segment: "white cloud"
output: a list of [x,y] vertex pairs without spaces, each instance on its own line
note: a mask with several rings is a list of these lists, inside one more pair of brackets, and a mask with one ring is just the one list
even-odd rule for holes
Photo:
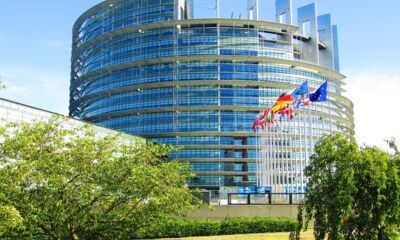
[[0,97],[12,100],[32,106],[59,113],[66,114],[68,113],[69,87],[69,77],[68,70],[62,71],[56,71],[52,69],[42,69],[29,66],[0,66],[0,75],[6,86],[6,88],[0,92]]
[[347,90],[346,96],[350,98],[354,103],[356,134],[357,141],[361,144],[374,145],[387,149],[387,145],[384,140],[395,137],[399,143],[400,137],[400,112],[398,106],[398,102],[400,86],[400,70],[390,69],[383,69],[375,68],[363,71],[351,72],[347,74],[345,90]]
[[13,94],[17,94],[21,95],[21,94],[25,95],[26,94],[31,94],[31,89],[25,86],[8,81],[4,81],[4,83],[6,86],[7,91],[8,91]]

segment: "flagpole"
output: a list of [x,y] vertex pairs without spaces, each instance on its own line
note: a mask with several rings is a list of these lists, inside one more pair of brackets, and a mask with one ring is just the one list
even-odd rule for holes
[[295,192],[294,188],[298,189],[297,188],[297,169],[298,163],[297,165],[298,155],[298,148],[299,150],[298,143],[297,124],[299,114],[299,110],[300,109],[296,108],[297,112],[294,114],[296,114],[296,118],[295,118],[293,123],[293,127],[291,127],[291,131],[292,147],[294,154],[294,156],[292,156],[293,161],[294,160],[291,167],[292,176],[292,180],[291,191],[293,193]]
[[276,156],[275,139],[275,135],[274,133],[276,126],[272,125],[271,130],[271,137],[272,147],[271,145],[272,151],[271,149],[272,157],[272,169],[271,175],[273,176],[272,181],[272,186],[273,184],[272,191],[276,191],[276,180],[275,176],[276,172],[276,159],[275,161]]
[[268,145],[267,160],[265,166],[265,176],[267,177],[269,186],[273,187],[272,186],[271,177],[271,171],[272,153],[272,143],[271,138],[272,136],[271,131],[271,127],[269,123],[268,126],[268,130],[266,136],[267,137],[266,141],[268,141]]
[[329,97],[329,85],[328,83],[327,92],[327,97],[329,112],[329,124],[330,134],[333,134],[332,129],[332,121],[331,106],[331,99]]
[[[285,165],[284,172],[284,178],[283,180],[284,192],[288,192],[289,173],[289,157],[288,141],[288,126],[290,123],[290,117],[286,116],[287,121],[285,121],[284,130],[282,131],[283,133],[283,141],[282,143],[284,147],[285,151],[285,158],[284,167]],[[290,109],[292,109],[293,108],[289,107],[289,115],[290,113]]]
[[[301,182],[300,186],[301,188],[300,192],[303,192],[304,182],[304,172],[305,164],[307,156],[307,144],[306,121],[306,117],[305,110],[304,107],[302,111],[303,115],[303,119],[302,123],[303,127],[303,133],[304,147],[303,149],[305,154],[302,157],[303,159],[300,164],[301,164]],[[302,153],[301,155],[303,155]]]
[[263,136],[263,144],[264,148],[262,162],[261,177],[262,175],[262,186],[265,186],[268,180],[267,177],[267,166],[268,158],[269,146],[267,141],[268,135],[267,129],[266,129],[262,132]]
[[282,171],[281,188],[281,192],[284,192],[285,179],[286,175],[286,152],[285,140],[284,131],[286,123],[286,117],[287,116],[283,115],[283,120],[281,125],[280,134],[281,135],[280,139],[280,143],[282,151],[281,165]]
[[300,165],[299,161],[301,158],[300,151],[301,153],[301,140],[300,133],[299,128],[300,130],[299,121],[300,123],[301,114],[300,109],[297,109],[297,114],[298,116],[294,124],[294,137],[296,140],[296,146],[295,165],[293,171],[295,179],[294,180],[294,184],[295,190],[291,189],[294,191],[292,192],[296,192],[298,188],[298,184],[299,174],[298,170]]
[[259,146],[260,146],[259,142],[259,138],[260,139],[258,135],[259,133],[258,129],[256,129],[256,136],[255,134],[256,140],[256,185],[259,186],[260,186],[259,183],[260,178],[259,174],[260,166],[259,168],[260,162],[260,158],[261,152]]
[[277,170],[277,174],[276,189],[277,189],[276,192],[280,192],[281,176],[282,175],[281,170],[281,157],[282,153],[281,151],[281,147],[278,142],[279,138],[278,132],[280,131],[281,119],[280,119],[276,126],[274,133],[275,137],[274,135],[275,150],[276,148],[275,155],[275,166]]
[[323,134],[326,134],[326,130],[325,119],[325,115],[323,103],[321,103],[317,104],[319,105],[319,110],[321,115],[321,119],[323,124]]
[[[293,182],[294,178],[293,169],[293,155],[292,153],[294,149],[293,150],[293,146],[292,141],[293,143],[292,134],[292,119],[289,123],[288,134],[288,146],[290,154],[290,171],[288,167],[288,174],[290,178],[290,184],[288,179],[288,187],[289,193],[291,193],[293,188]],[[289,188],[290,185],[290,189]],[[294,109],[293,110],[294,112]]]
[[262,154],[260,160],[260,186],[264,186],[266,184],[264,184],[266,180],[263,178],[265,178],[264,174],[265,170],[265,164],[267,160],[267,154],[268,148],[267,143],[265,137],[266,129],[263,129],[260,136],[262,144]]
[[281,192],[283,173],[282,163],[283,155],[283,147],[280,141],[281,141],[282,121],[282,114],[279,119],[279,124],[277,127],[277,133],[276,131],[277,136],[276,141],[275,139],[278,149],[278,154],[277,158],[278,166],[278,186],[279,192]]
[[[308,113],[309,117],[308,121],[309,125],[309,132],[310,130],[309,137],[309,141],[306,147],[307,149],[306,159],[305,166],[306,168],[309,164],[309,160],[311,153],[312,152],[308,151],[312,144],[314,137],[314,127],[317,125],[312,123],[315,119],[316,112],[312,113],[311,108],[312,107],[308,106]],[[306,179],[306,183],[308,183],[308,179]],[[302,190],[304,193],[304,188]]]
[[280,173],[279,174],[278,161],[278,152],[279,152],[276,140],[277,140],[277,135],[276,137],[277,131],[278,126],[276,125],[279,123],[276,123],[273,128],[273,151],[274,161],[273,166],[274,172],[273,172],[275,176],[274,177],[275,181],[274,182],[274,186],[275,192],[278,192],[278,187],[279,181],[278,177]]
[[267,125],[265,130],[263,139],[265,144],[266,152],[265,150],[265,155],[263,155],[263,163],[262,174],[264,179],[263,180],[263,185],[265,182],[268,186],[267,170],[268,172],[267,166],[269,159],[269,147],[268,138],[269,126]]

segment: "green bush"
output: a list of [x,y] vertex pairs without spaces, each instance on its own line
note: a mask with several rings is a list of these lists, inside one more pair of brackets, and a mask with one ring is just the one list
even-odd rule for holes
[[224,220],[221,224],[221,234],[231,234],[252,233],[275,232],[282,232],[291,231],[296,228],[296,224],[295,220],[283,218],[264,218],[258,217],[256,218],[232,218]]
[[296,221],[291,219],[281,218],[264,218],[258,217],[256,218],[231,218],[220,221],[215,221],[203,219],[199,220],[171,220],[165,221],[136,233],[135,238],[171,238],[197,236],[210,236],[230,234],[255,233],[274,232],[282,232],[293,231],[296,227]]

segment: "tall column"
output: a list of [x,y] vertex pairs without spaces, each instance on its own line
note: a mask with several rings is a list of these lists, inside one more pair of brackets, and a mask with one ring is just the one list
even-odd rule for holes
[[300,48],[303,61],[304,60],[319,65],[319,47],[318,42],[319,44],[318,28],[317,11],[316,4],[315,3],[302,7],[298,9],[298,23],[300,27],[300,31],[299,34],[303,37],[308,39],[300,42]]
[[276,9],[276,22],[292,25],[293,22],[292,17],[292,0],[277,0],[275,1]]
[[259,20],[259,7],[258,0],[247,0],[247,4],[248,18],[250,20]]

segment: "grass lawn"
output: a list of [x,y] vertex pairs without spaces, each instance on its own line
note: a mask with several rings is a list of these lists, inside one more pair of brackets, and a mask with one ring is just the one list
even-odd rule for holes
[[[175,239],[186,240],[288,240],[289,232],[284,232],[282,233],[270,233],[248,234],[228,235],[214,236],[198,237],[176,238],[172,238],[175,240]],[[313,237],[312,230],[308,230],[307,232],[302,232],[301,237],[302,240],[311,240],[315,239]],[[173,240],[170,238],[168,239],[163,239],[166,240]],[[396,240],[400,240],[399,236]]]
[[[186,240],[288,240],[289,233],[287,232],[283,232],[285,233],[268,233],[250,234],[228,235],[217,236],[197,237],[193,237],[181,238],[179,239]],[[301,234],[303,240],[312,240],[313,238],[312,231],[307,231],[307,232]]]

